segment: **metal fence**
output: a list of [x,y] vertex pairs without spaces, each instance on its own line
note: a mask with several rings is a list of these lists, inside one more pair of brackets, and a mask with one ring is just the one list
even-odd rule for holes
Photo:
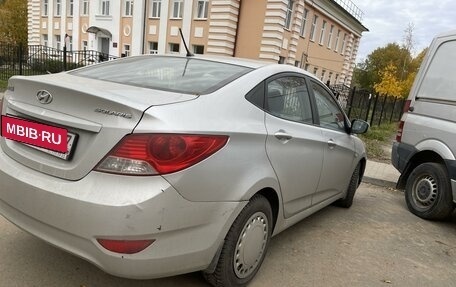
[[4,44],[0,44],[0,80],[6,80],[13,75],[37,75],[47,73],[54,73],[68,70],[113,59],[117,57],[92,50],[70,51],[62,50],[40,45],[35,45],[23,46]]

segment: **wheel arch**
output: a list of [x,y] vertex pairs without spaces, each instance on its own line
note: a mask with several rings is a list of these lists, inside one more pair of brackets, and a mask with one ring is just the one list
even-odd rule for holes
[[407,163],[406,167],[400,177],[397,184],[397,188],[401,189],[405,189],[406,183],[409,176],[414,169],[419,165],[428,162],[440,163],[446,166],[444,159],[440,154],[433,150],[423,150],[414,154]]

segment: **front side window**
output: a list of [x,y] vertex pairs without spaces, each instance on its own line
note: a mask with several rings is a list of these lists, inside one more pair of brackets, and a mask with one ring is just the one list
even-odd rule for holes
[[110,1],[108,0],[101,0],[100,7],[100,14],[104,16],[109,16],[110,14]]
[[345,132],[345,117],[343,112],[338,106],[336,101],[332,95],[322,86],[316,82],[312,82],[312,89],[315,97],[320,125],[322,127],[334,130]]
[[124,16],[132,16],[133,14],[133,0],[125,0],[124,3]]
[[207,19],[208,15],[208,7],[209,1],[207,0],[199,0],[197,1],[196,14],[196,18],[201,19]]
[[288,3],[286,17],[285,23],[285,27],[286,29],[290,29],[291,24],[292,20],[293,4],[294,1],[293,0],[289,0]]
[[61,16],[61,0],[56,0],[55,3],[55,7],[54,16]]
[[297,122],[308,123],[313,123],[310,101],[306,81],[303,77],[293,76],[286,76],[273,80],[267,84],[266,93],[266,111],[275,116],[280,118]]
[[161,0],[151,0],[151,12],[150,17],[153,18],[160,18],[161,4]]
[[316,16],[315,14],[314,16],[311,28],[310,35],[310,39],[311,41],[315,41],[315,32],[317,24],[318,18],[317,14]]
[[183,0],[173,0],[172,11],[172,18],[182,18],[183,12]]
[[48,16],[49,2],[49,0],[43,0],[42,9],[42,16]]
[[[134,57],[124,58],[118,61],[108,62],[101,65],[95,65],[86,67],[70,72],[72,75],[135,86],[188,94],[205,94],[210,93],[220,88],[251,71],[251,68],[241,66],[194,58],[192,58],[153,56],[155,57]],[[153,92],[148,94],[153,96]]]

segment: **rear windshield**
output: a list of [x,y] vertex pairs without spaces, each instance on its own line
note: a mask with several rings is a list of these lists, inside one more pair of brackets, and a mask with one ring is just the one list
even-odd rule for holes
[[130,85],[182,93],[189,94],[205,94],[210,93],[252,70],[251,68],[206,60],[188,57],[189,58],[154,56],[142,56],[138,57],[132,57],[79,69],[69,73],[73,75]]

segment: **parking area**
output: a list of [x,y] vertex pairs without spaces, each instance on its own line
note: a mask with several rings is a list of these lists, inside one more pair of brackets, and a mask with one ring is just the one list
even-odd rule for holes
[[[270,249],[261,269],[250,286],[427,286],[456,286],[456,215],[449,222],[432,222],[423,220],[411,214],[406,208],[402,192],[395,190],[367,184],[361,184],[351,209],[344,209],[330,206],[306,219],[272,239]],[[208,286],[198,273],[155,280],[137,281],[113,277],[84,261],[51,246],[20,230],[0,216],[0,286],[59,286],[63,287],[122,286],[136,287],[143,286]]]

